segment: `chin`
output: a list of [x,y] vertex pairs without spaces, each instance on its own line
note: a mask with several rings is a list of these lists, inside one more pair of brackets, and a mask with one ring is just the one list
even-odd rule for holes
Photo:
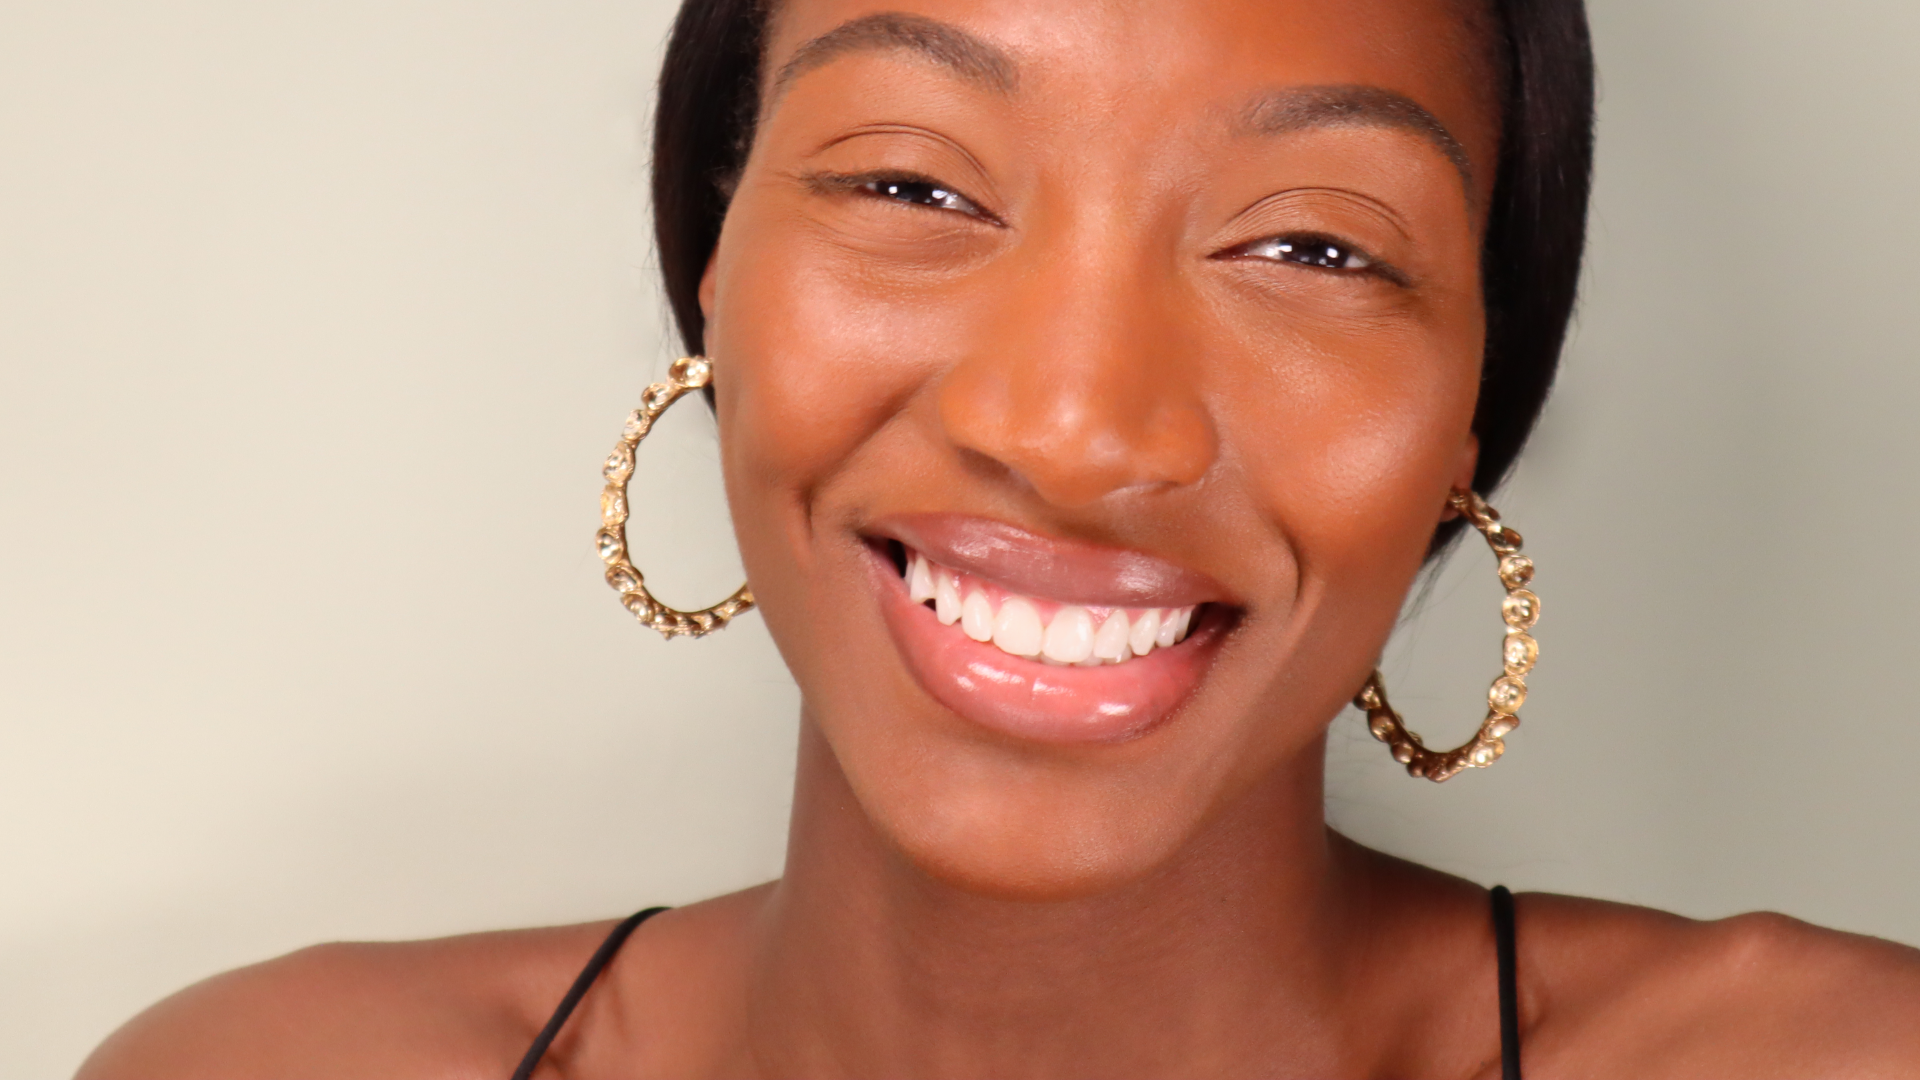
[[955,890],[983,898],[1024,903],[1060,903],[1114,894],[1153,876],[1177,852],[1188,830],[1111,812],[1104,806],[1029,808],[1016,798],[1001,808],[982,807],[972,798],[946,800],[957,805],[907,821],[877,821],[903,857],[926,877]]
[[1035,748],[907,723],[888,726],[892,738],[871,739],[872,732],[823,732],[826,743],[846,745],[833,753],[848,799],[836,801],[845,809],[857,809],[860,829],[889,851],[889,857],[926,880],[978,897],[1037,903],[1077,900],[1126,889],[1164,868],[1204,825],[1215,784],[1202,777],[1173,775],[1153,736],[1123,746],[1062,752],[1058,747]]

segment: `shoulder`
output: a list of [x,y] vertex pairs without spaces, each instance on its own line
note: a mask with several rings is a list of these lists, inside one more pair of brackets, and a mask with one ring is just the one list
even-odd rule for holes
[[1528,1069],[1546,1075],[1894,1077],[1920,1074],[1920,952],[1888,941],[1822,929],[1782,915],[1759,912],[1706,923],[1639,907],[1544,894],[1527,894],[1518,900],[1520,982]]
[[211,978],[169,997],[132,1020],[101,1045],[83,1066],[76,1080],[256,1077],[275,1075],[420,1078],[503,1075],[512,1069],[585,960],[613,924],[604,922],[568,927],[480,934],[418,942],[325,944]]

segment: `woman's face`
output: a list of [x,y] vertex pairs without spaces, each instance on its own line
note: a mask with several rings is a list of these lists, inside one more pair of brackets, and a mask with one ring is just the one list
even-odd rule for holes
[[1229,807],[1280,785],[1316,802],[1323,730],[1376,660],[1453,488],[1472,476],[1471,428],[1484,334],[1479,228],[1498,140],[1491,82],[1462,0],[1116,0],[788,0],[770,24],[760,124],[703,286],[729,496],[749,578],[829,755],[876,831],[935,877],[997,895],[1064,898],[1138,879],[1169,859]]

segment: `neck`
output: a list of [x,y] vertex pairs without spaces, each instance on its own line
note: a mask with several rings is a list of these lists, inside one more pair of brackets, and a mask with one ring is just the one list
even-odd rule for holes
[[1354,1012],[1351,962],[1363,901],[1366,857],[1324,827],[1319,741],[1205,826],[1176,856],[1147,877],[1092,896],[1044,903],[984,897],[933,879],[903,859],[866,818],[818,729],[804,721],[787,873],[768,901],[751,999],[750,1037],[763,1070],[782,1075],[931,1075],[1196,1074],[1290,1061],[1303,1072],[1330,1072],[1342,1060],[1337,1017]]

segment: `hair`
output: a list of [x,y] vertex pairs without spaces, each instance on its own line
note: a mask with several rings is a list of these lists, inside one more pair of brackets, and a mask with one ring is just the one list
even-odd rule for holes
[[[1484,31],[1491,39],[1502,121],[1500,150],[1481,254],[1487,337],[1474,429],[1481,445],[1473,487],[1487,493],[1505,480],[1547,400],[1576,300],[1584,247],[1593,158],[1594,64],[1583,0],[1485,0]],[[764,35],[770,11],[764,0],[683,0],[671,33],[660,78],[654,129],[652,187],[656,237],[669,306],[688,350],[702,352],[705,320],[698,301],[699,283],[719,237],[729,200],[757,125]],[[1435,551],[1446,544],[1462,523],[1455,520],[1435,538]]]

